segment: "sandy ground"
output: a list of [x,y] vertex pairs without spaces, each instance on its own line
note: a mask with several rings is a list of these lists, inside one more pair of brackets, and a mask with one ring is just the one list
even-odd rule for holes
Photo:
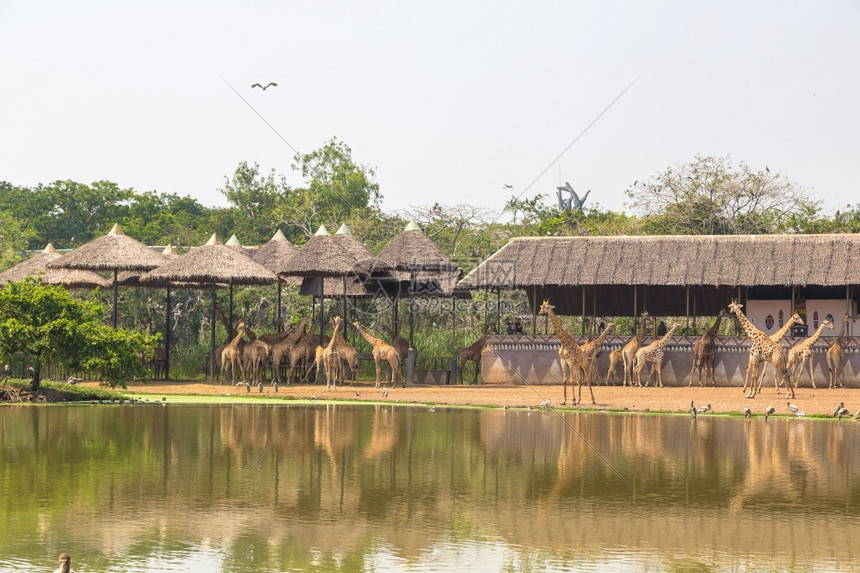
[[[553,407],[563,407],[563,389],[561,385],[521,386],[470,385],[398,387],[390,390],[387,398],[370,383],[339,386],[336,392],[326,392],[324,386],[301,384],[282,386],[276,395],[268,384],[263,392],[271,397],[306,399],[445,404],[479,406],[537,407],[547,399]],[[777,395],[773,387],[766,388],[754,399],[747,399],[740,387],[697,387],[634,388],[613,386],[594,386],[594,393],[596,404],[592,406],[587,387],[584,387],[582,405],[575,408],[602,410],[659,411],[689,412],[690,402],[694,401],[697,406],[711,405],[713,413],[742,413],[747,406],[756,414],[763,414],[768,406],[774,406],[777,414],[789,414],[784,391]],[[831,415],[839,402],[843,402],[853,415],[860,407],[860,389],[803,388],[796,389],[796,397],[790,401],[808,415]],[[128,384],[128,393],[164,396],[180,394],[187,395],[249,395],[244,386],[232,386],[225,384],[193,382],[152,382]],[[260,396],[257,388],[252,386],[250,395]],[[568,387],[568,408],[572,391]],[[97,383],[84,383],[93,387]]]

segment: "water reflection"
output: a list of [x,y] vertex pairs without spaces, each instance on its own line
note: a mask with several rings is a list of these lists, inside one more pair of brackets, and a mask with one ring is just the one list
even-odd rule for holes
[[418,571],[469,567],[494,570],[717,569],[834,567],[857,554],[860,522],[857,518],[860,456],[859,424],[789,419],[754,420],[512,411],[455,410],[337,404],[310,408],[278,406],[83,406],[0,408],[0,537],[0,570],[42,570],[67,550],[81,569],[107,571],[188,570],[198,566],[227,571],[308,569],[350,571],[409,568]]

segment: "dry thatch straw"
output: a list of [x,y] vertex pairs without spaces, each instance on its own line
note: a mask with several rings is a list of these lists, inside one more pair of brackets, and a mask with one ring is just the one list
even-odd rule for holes
[[41,277],[45,284],[60,285],[69,288],[79,288],[90,289],[98,287],[105,289],[111,287],[111,281],[91,271],[81,270],[48,268],[48,264],[62,257],[54,248],[53,244],[49,243],[43,251],[24,261],[0,274],[0,288],[10,281],[19,282],[28,276]]
[[315,235],[304,244],[292,258],[278,265],[277,271],[280,276],[337,277],[353,274],[360,273],[362,268],[357,259],[331,237],[322,225]]
[[[359,298],[372,297],[374,293],[368,291],[363,281],[356,276],[347,277],[347,287],[346,296],[352,298]],[[306,296],[320,296],[320,281],[318,277],[306,277],[300,281],[302,282],[298,294]],[[333,298],[342,297],[344,292],[342,279],[324,280],[324,296],[328,298]]]
[[[249,252],[251,258],[273,272],[277,273],[277,270],[280,268],[296,254],[298,250],[284,235],[279,229],[269,241],[254,251]],[[297,286],[301,284],[301,279],[296,277],[284,277],[280,280],[286,284]]]
[[840,286],[860,283],[860,235],[850,234],[826,235],[768,235],[585,237],[515,238],[466,276],[457,286],[464,288],[512,288],[552,286],[646,285],[659,286],[705,285],[714,287],[815,285]]
[[404,230],[392,239],[376,258],[375,269],[380,270],[395,270],[417,272],[421,271],[450,273],[457,269],[456,265],[441,250],[414,222],[410,222]]
[[144,270],[154,269],[164,262],[164,257],[136,240],[125,235],[116,223],[110,233],[83,245],[53,262],[49,263],[48,268],[66,268],[99,271]]
[[165,263],[156,269],[144,275],[140,280],[141,286],[170,283],[174,285],[214,285],[233,284],[271,284],[277,281],[275,274],[253,260],[240,249],[223,245],[214,234],[206,245],[191,250],[187,253]]

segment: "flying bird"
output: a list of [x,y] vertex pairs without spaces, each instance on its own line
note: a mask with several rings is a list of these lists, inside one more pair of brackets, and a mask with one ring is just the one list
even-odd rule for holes
[[513,188],[513,185],[509,184],[504,184],[503,187],[503,189],[506,189]]
[[767,165],[765,166],[766,172],[770,173],[770,170],[768,166]]
[[264,86],[259,83],[252,84],[251,88],[258,87],[264,91],[270,87],[277,87],[278,84],[274,82],[270,82]]

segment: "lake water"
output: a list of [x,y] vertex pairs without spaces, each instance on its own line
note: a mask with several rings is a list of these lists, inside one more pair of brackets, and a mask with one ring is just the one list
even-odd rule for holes
[[62,551],[70,552],[77,571],[509,571],[650,571],[853,570],[860,554],[860,423],[793,419],[740,419],[540,412],[353,405],[283,406],[76,405],[0,408],[0,571],[49,571]]

